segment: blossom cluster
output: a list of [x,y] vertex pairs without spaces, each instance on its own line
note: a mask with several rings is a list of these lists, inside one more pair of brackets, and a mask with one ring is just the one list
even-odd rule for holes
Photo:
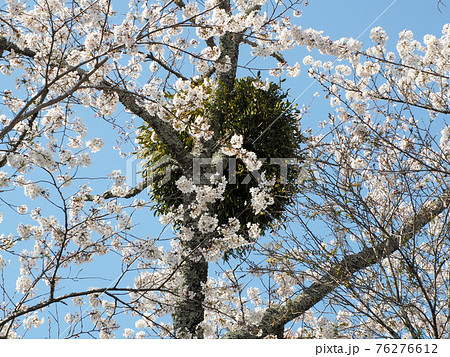
[[[0,66],[1,75],[15,75],[15,84],[1,91],[5,111],[0,117],[1,129],[8,131],[2,138],[0,185],[4,206],[11,208],[6,220],[18,219],[11,231],[0,234],[0,270],[6,274],[18,269],[9,299],[0,308],[5,316],[22,315],[0,329],[0,336],[16,337],[21,325],[27,329],[41,327],[45,321],[33,299],[51,302],[64,289],[69,278],[75,285],[94,258],[112,252],[119,262],[120,284],[127,273],[136,274],[133,288],[124,288],[130,300],[113,299],[101,289],[86,291],[72,301],[74,309],[86,304],[88,316],[71,312],[62,315],[72,331],[86,322],[104,338],[114,337],[119,327],[114,316],[125,311],[139,317],[134,327],[122,330],[126,338],[147,338],[152,330],[163,336],[171,336],[172,326],[163,322],[181,300],[193,300],[182,274],[185,262],[214,262],[222,274],[218,279],[209,278],[203,286],[205,318],[201,325],[205,337],[215,337],[224,329],[260,323],[267,306],[286,302],[296,294],[304,278],[319,282],[319,268],[325,270],[353,247],[374,244],[387,235],[395,235],[420,207],[448,186],[448,156],[450,152],[450,128],[435,118],[449,112],[450,24],[443,27],[441,37],[426,35],[420,43],[408,29],[400,33],[395,53],[388,50],[388,36],[380,26],[369,32],[374,45],[365,50],[358,39],[344,38],[334,41],[319,30],[292,25],[285,13],[296,1],[281,10],[265,8],[265,0],[235,0],[228,11],[221,1],[151,3],[133,0],[127,15],[121,17],[108,0],[81,0],[76,2],[7,0],[0,37],[15,44],[5,49]],[[273,245],[256,242],[263,232],[257,223],[241,223],[238,215],[220,223],[215,210],[230,183],[223,176],[212,176],[210,182],[199,184],[186,174],[175,182],[185,202],[160,218],[161,224],[177,223],[175,238],[169,244],[162,238],[142,237],[131,228],[146,221],[132,217],[148,204],[144,200],[126,201],[131,194],[122,171],[116,170],[88,181],[93,160],[110,138],[87,131],[94,118],[110,123],[126,146],[135,131],[133,123],[143,119],[155,130],[170,137],[189,135],[199,147],[215,136],[205,108],[217,87],[217,78],[242,64],[221,39],[244,40],[255,56],[277,58],[278,62],[269,72],[272,76],[299,76],[300,64],[283,61],[281,53],[300,45],[340,61],[324,60],[308,55],[303,60],[309,75],[320,82],[334,111],[320,129],[327,134],[311,136],[308,163],[301,170],[305,191],[301,201],[302,218],[323,218],[334,239],[326,244],[316,236],[296,247],[300,234],[293,235],[285,246],[286,237],[274,237]],[[406,330],[399,321],[420,306],[421,314],[430,315],[419,281],[436,288],[426,294],[447,317],[448,258],[446,214],[442,214],[429,223],[428,228],[417,233],[414,248],[400,256],[394,255],[359,276],[356,285],[371,284],[365,296],[349,295],[353,302],[364,299],[364,304],[355,304],[355,312],[338,312],[335,321],[307,312],[296,321],[305,323],[291,337],[373,337],[389,335],[389,330],[376,323],[374,316],[363,321],[361,315],[374,313],[386,317],[386,326],[395,331]],[[255,153],[243,148],[244,136],[235,133],[219,152],[242,160],[248,171],[258,171],[263,165]],[[259,185],[250,189],[253,214],[258,215],[275,202],[271,190],[275,182],[262,174]],[[251,252],[232,269],[220,260],[226,252],[252,244]],[[411,288],[396,299],[379,299],[391,285]],[[396,302],[406,298],[412,302],[395,318]],[[95,115],[74,116],[80,105],[94,109]],[[443,334],[448,321],[437,315],[435,330]],[[416,329],[432,336],[432,329],[421,318]],[[263,276],[259,287],[270,285],[266,292],[252,285],[252,278]],[[268,90],[269,79],[252,83],[257,88]],[[406,275],[411,266],[419,268],[417,276]],[[298,274],[312,260],[314,269]],[[119,103],[127,109],[114,117]],[[132,113],[132,119],[124,124],[123,116]],[[409,267],[401,259],[411,259]],[[258,265],[250,261],[257,255]],[[432,134],[437,126],[442,133]]]
[[256,171],[260,169],[262,165],[261,160],[258,160],[257,155],[253,152],[242,148],[243,140],[243,136],[235,134],[231,137],[229,146],[222,147],[222,153],[228,156],[234,156],[239,159],[243,161],[249,171]]

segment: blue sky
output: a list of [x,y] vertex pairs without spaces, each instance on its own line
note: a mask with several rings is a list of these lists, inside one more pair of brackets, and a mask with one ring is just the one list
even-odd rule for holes
[[[359,38],[364,42],[366,47],[372,45],[369,38],[370,28],[380,26],[386,30],[390,39],[389,44],[394,50],[399,31],[410,28],[414,33],[417,40],[422,41],[424,35],[430,33],[439,37],[443,25],[450,20],[450,3],[446,6],[441,6],[441,13],[437,7],[437,1],[403,0],[380,0],[376,1],[358,0],[312,0],[308,6],[303,10],[303,16],[295,20],[295,23],[305,28],[311,27],[320,30],[333,39],[338,39],[342,37],[352,37]],[[80,113],[90,128],[90,137],[102,136],[106,144],[102,152],[93,156],[94,161],[92,167],[85,171],[85,177],[104,176],[115,169],[120,169],[126,174],[126,159],[121,158],[117,151],[110,149],[116,145],[115,140],[116,133],[109,125],[94,117],[92,112],[84,109]],[[296,99],[299,105],[310,103],[315,92],[321,93],[320,87],[316,84],[306,74],[306,69],[302,64],[302,74],[297,78],[287,80],[284,85],[284,89],[289,89],[292,99]],[[163,228],[148,210],[138,212],[139,218],[134,221],[139,224],[134,233],[139,236],[158,236]],[[313,127],[313,133],[317,131],[317,123],[325,117],[330,110],[327,101],[320,98],[315,99],[309,116],[303,120],[302,127]],[[0,210],[4,211],[4,220],[0,227],[0,233],[9,233],[15,231],[17,224],[17,213],[12,214],[5,211],[5,207],[1,205]],[[118,270],[111,267],[109,258],[101,258],[94,266],[94,271],[99,271],[99,275],[109,275],[109,279],[114,279]],[[304,56],[309,53],[306,49],[298,48],[286,54],[288,61],[301,63]],[[125,120],[130,117],[120,109],[116,113],[117,120]],[[14,285],[17,276],[15,271],[6,278],[10,284]],[[2,76],[0,87],[2,90],[10,85]],[[102,193],[104,185],[95,183],[94,187],[100,191],[95,193]],[[166,232],[167,237],[173,236],[169,228]],[[270,60],[270,65],[274,64],[274,60]],[[0,0],[0,7],[5,3]]]

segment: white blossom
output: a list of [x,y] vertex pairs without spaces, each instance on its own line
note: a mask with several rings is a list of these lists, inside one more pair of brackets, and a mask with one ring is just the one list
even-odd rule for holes
[[206,233],[212,232],[217,228],[218,224],[218,219],[215,217],[211,216],[207,214],[203,214],[200,218],[198,224],[198,228],[201,232]]
[[36,328],[44,324],[45,319],[43,318],[39,319],[38,315],[36,314],[32,314],[34,315],[29,315],[23,322],[24,327],[28,329],[35,328]]
[[134,335],[134,330],[129,328],[125,328],[124,331],[123,336],[127,338],[132,338],[133,333]]
[[242,135],[238,135],[234,134],[230,140],[230,142],[231,146],[235,149],[240,149],[242,147],[243,143],[243,137]]
[[16,289],[18,292],[25,293],[32,288],[32,280],[30,276],[28,275],[22,275],[18,277],[16,281]]
[[261,236],[261,230],[258,224],[248,222],[247,225],[249,237],[256,240],[257,239]]

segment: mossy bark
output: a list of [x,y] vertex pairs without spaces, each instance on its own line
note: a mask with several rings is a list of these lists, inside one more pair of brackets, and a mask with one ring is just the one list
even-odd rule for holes
[[172,315],[175,332],[177,337],[186,338],[203,338],[203,332],[200,325],[204,318],[204,307],[203,305],[205,297],[203,286],[206,282],[208,274],[208,264],[204,257],[200,254],[195,253],[195,250],[201,242],[201,237],[194,237],[194,239],[184,246],[194,252],[190,256],[186,258],[181,267],[181,272],[183,279],[183,289],[188,293],[179,299]]

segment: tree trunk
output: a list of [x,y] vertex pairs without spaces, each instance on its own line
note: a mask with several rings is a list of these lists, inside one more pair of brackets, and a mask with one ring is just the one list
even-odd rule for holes
[[182,255],[183,260],[180,268],[182,279],[182,285],[180,291],[180,295],[176,303],[172,316],[175,333],[177,338],[203,338],[203,332],[199,325],[204,319],[204,307],[203,305],[205,297],[203,286],[207,281],[208,275],[208,263],[203,255],[201,250],[208,242],[210,238],[207,234],[203,234],[197,230],[198,219],[192,218],[190,208],[196,197],[195,193],[184,194],[184,204],[185,210],[184,215],[183,226],[189,228],[195,233],[191,240],[181,241]]
[[[183,281],[183,289],[186,293],[182,295],[178,301],[173,313],[173,321],[174,327],[177,337],[184,338],[203,338],[203,334],[202,330],[199,326],[204,318],[204,309],[203,304],[205,296],[203,289],[203,284],[207,282],[208,264],[205,258],[199,253],[191,253],[185,260],[182,265],[181,270]],[[193,250],[200,243],[195,238],[186,245]]]

